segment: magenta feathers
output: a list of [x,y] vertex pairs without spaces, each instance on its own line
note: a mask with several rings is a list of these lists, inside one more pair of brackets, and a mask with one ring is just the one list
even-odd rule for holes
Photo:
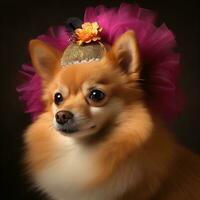
[[[103,6],[85,8],[84,22],[97,22],[103,28],[101,35],[103,42],[111,44],[122,34],[126,31],[131,29],[135,32],[137,37],[141,54],[141,58],[143,63],[143,71],[141,79],[141,83],[144,87],[146,91],[147,101],[165,120],[170,121],[174,119],[181,110],[183,99],[179,88],[177,85],[180,69],[180,58],[179,54],[175,52],[176,43],[173,32],[166,27],[165,23],[158,27],[155,24],[156,17],[153,12],[135,5],[125,4],[121,4],[120,8],[107,8]],[[16,88],[19,93],[21,99],[25,105],[25,111],[31,114],[34,120],[44,109],[41,99],[41,82],[39,76],[34,71],[33,66],[23,64],[21,71],[24,81],[24,83]],[[64,26],[60,26],[56,28],[50,28],[47,34],[38,36],[38,39],[62,51],[70,44],[71,37],[70,34]]]

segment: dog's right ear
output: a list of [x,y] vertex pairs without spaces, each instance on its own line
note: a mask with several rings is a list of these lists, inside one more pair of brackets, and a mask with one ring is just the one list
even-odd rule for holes
[[135,33],[134,32],[129,30],[121,35],[114,43],[110,52],[112,56],[113,59],[114,57],[115,64],[121,71],[122,72],[132,78],[138,78],[141,70],[140,63],[140,54],[138,44]]
[[35,39],[36,40],[31,40],[29,44],[29,49],[32,62],[33,65],[36,71],[43,81],[49,81],[59,69],[59,65],[58,64],[61,56],[60,52],[49,46],[43,42],[39,40]]

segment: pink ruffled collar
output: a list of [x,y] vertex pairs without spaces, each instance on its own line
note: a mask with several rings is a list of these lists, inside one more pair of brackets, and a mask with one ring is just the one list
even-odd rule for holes
[[[165,120],[170,121],[174,119],[181,110],[183,103],[183,99],[180,88],[178,87],[177,83],[180,71],[180,55],[175,51],[176,43],[174,35],[171,30],[170,31],[164,23],[158,27],[155,24],[155,14],[149,10],[141,8],[137,5],[123,4],[122,3],[119,8],[107,8],[103,6],[91,7],[85,9],[84,22],[98,22],[103,29],[101,36],[105,42],[111,44],[122,34],[127,30],[132,29],[136,34],[138,40],[141,53],[141,57],[144,65],[143,70],[143,75],[144,83],[147,95],[147,101]],[[41,100],[41,81],[38,75],[34,71],[31,65],[23,64],[20,72],[23,77],[24,83],[16,88],[19,94],[20,100],[22,100],[25,106],[25,112],[30,113],[34,121],[34,119],[43,111],[44,106]],[[70,44],[70,34],[63,25],[55,28],[51,27],[47,34],[38,36],[38,39],[62,51]]]

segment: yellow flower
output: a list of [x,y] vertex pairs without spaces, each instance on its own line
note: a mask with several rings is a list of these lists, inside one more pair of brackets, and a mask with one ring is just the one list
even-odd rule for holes
[[77,43],[80,45],[84,43],[90,43],[90,42],[99,40],[102,38],[99,35],[99,34],[102,30],[102,27],[101,29],[97,22],[89,23],[91,22],[87,22],[82,25],[82,28],[79,28],[75,30],[76,37],[77,39]]

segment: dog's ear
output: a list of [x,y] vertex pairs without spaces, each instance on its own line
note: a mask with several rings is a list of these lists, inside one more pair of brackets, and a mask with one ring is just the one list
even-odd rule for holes
[[140,69],[140,56],[137,41],[135,35],[133,31],[127,31],[121,36],[120,36],[114,44],[111,49],[111,54],[114,59],[115,63],[116,65],[117,63],[117,67],[120,67],[120,70],[129,75],[138,73],[139,75]]
[[60,59],[60,53],[51,47],[47,45],[43,42],[39,40],[35,39],[36,40],[31,40],[29,44],[29,49],[32,62],[33,65],[36,71],[43,81],[49,81],[58,70],[59,68],[58,63]]

